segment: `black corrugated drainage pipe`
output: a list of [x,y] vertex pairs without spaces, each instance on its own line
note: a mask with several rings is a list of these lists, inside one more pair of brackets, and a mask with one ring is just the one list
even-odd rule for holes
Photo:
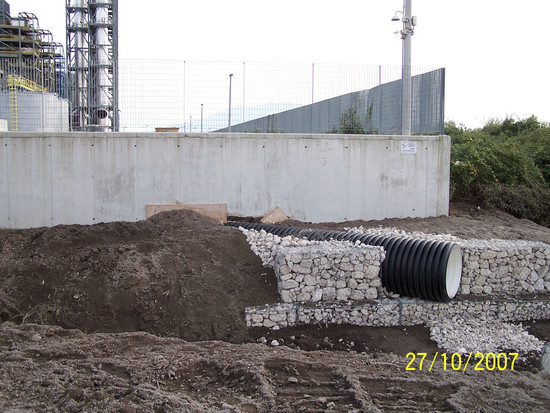
[[359,241],[364,244],[383,247],[387,256],[381,266],[381,276],[382,284],[388,291],[405,296],[448,302],[457,294],[460,283],[462,272],[462,253],[460,247],[454,242],[428,240],[405,237],[362,234],[347,232],[272,225],[258,223],[229,221],[226,225],[248,229],[262,230],[282,237],[290,235],[311,240],[334,240],[355,242]]

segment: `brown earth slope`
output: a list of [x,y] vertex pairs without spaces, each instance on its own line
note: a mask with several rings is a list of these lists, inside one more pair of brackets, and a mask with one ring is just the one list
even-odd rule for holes
[[273,270],[263,268],[259,259],[254,255],[240,232],[194,212],[185,210],[161,213],[145,221],[108,223],[88,226],[67,225],[18,231],[0,229],[0,311],[2,321],[35,322],[58,325],[90,332],[145,331],[164,336],[177,336],[187,340],[206,340],[211,339],[242,342],[247,333],[243,320],[244,307],[278,301]]

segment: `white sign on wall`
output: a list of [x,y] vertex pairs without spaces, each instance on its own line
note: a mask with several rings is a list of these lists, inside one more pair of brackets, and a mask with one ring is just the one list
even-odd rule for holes
[[416,154],[417,152],[417,142],[415,141],[401,141],[401,154]]

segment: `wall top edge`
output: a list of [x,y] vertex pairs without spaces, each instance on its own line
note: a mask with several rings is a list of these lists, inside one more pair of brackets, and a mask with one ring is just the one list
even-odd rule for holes
[[178,133],[174,132],[166,133],[144,132],[123,132],[113,133],[91,132],[0,132],[0,138],[27,138],[31,139],[44,138],[52,139],[97,138],[142,139],[148,139],[155,138],[164,139],[168,138],[187,139],[277,139],[284,137],[291,139],[313,139],[336,140],[395,140],[399,141],[404,140],[438,140],[448,135],[392,135],[328,134],[272,133]]

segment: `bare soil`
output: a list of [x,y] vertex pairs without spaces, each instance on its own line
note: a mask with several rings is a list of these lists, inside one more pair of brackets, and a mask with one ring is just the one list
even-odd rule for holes
[[[298,327],[275,331],[245,328],[243,317],[244,307],[278,302],[273,270],[263,268],[239,231],[187,210],[159,214],[146,221],[99,224],[90,226],[72,225],[24,230],[0,230],[0,411],[238,411],[242,412],[301,411],[550,411],[550,378],[539,371],[538,358],[532,355],[518,361],[514,370],[456,372],[437,364],[431,371],[406,371],[408,352],[440,353],[425,327],[367,328],[323,325]],[[284,224],[340,229],[355,226],[388,226],[429,233],[448,233],[462,237],[524,239],[550,243],[550,229],[512,217],[497,210],[486,210],[467,203],[452,205],[450,217],[313,224],[291,221]],[[544,320],[528,324],[529,331],[541,339],[550,342],[550,321]],[[256,343],[262,336],[267,344]],[[275,339],[279,346],[268,345]]]

